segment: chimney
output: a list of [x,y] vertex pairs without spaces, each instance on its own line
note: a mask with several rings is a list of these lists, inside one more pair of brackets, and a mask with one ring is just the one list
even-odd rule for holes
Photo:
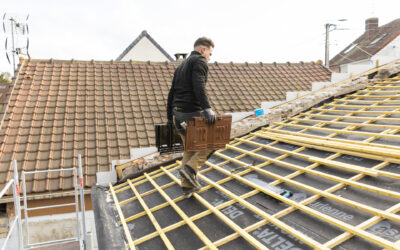
[[371,34],[378,29],[378,18],[374,17],[366,19],[365,24],[365,31],[367,34],[368,40],[370,36],[370,34]]
[[188,54],[186,53],[177,53],[175,54],[176,60],[177,61],[181,61],[185,60]]

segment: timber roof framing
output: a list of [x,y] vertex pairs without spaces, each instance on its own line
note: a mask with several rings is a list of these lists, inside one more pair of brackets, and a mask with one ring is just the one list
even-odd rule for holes
[[215,152],[200,171],[199,179],[204,188],[190,199],[182,200],[178,171],[180,162],[172,164],[110,188],[113,195],[113,204],[119,212],[118,224],[123,225],[127,247],[147,248],[198,248],[225,249],[238,248],[242,249],[288,247],[328,249],[338,247],[349,249],[399,249],[400,241],[398,235],[387,234],[385,230],[400,230],[400,105],[400,75],[378,82],[373,86],[322,105],[289,119],[233,140],[225,149]]

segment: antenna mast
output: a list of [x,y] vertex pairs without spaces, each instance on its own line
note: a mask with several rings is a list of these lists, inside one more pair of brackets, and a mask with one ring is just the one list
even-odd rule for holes
[[[13,68],[15,72],[17,68],[16,63],[16,57],[19,57],[20,55],[24,55],[30,58],[29,51],[29,30],[27,22],[29,15],[27,15],[24,22],[18,21],[16,17],[12,16],[8,16],[6,12],[3,16],[3,30],[6,36],[5,45],[6,58],[11,65],[9,54],[10,53],[12,54]],[[8,47],[8,35],[11,34],[11,51]],[[9,26],[5,22],[9,22],[10,29],[8,30],[5,28]]]

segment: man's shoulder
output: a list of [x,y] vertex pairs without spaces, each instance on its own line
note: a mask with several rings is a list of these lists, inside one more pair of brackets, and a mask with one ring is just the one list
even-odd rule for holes
[[195,54],[197,55],[192,55],[190,59],[190,62],[193,64],[199,64],[203,66],[208,67],[207,61],[206,60],[204,56],[200,55]]

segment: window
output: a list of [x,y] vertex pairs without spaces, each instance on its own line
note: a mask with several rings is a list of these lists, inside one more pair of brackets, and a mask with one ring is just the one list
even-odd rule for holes
[[349,48],[344,51],[344,54],[346,54],[356,47],[358,45],[356,44],[352,44]]
[[378,37],[371,42],[368,46],[373,46],[374,45],[382,39],[382,38],[386,36],[386,33],[379,35]]

